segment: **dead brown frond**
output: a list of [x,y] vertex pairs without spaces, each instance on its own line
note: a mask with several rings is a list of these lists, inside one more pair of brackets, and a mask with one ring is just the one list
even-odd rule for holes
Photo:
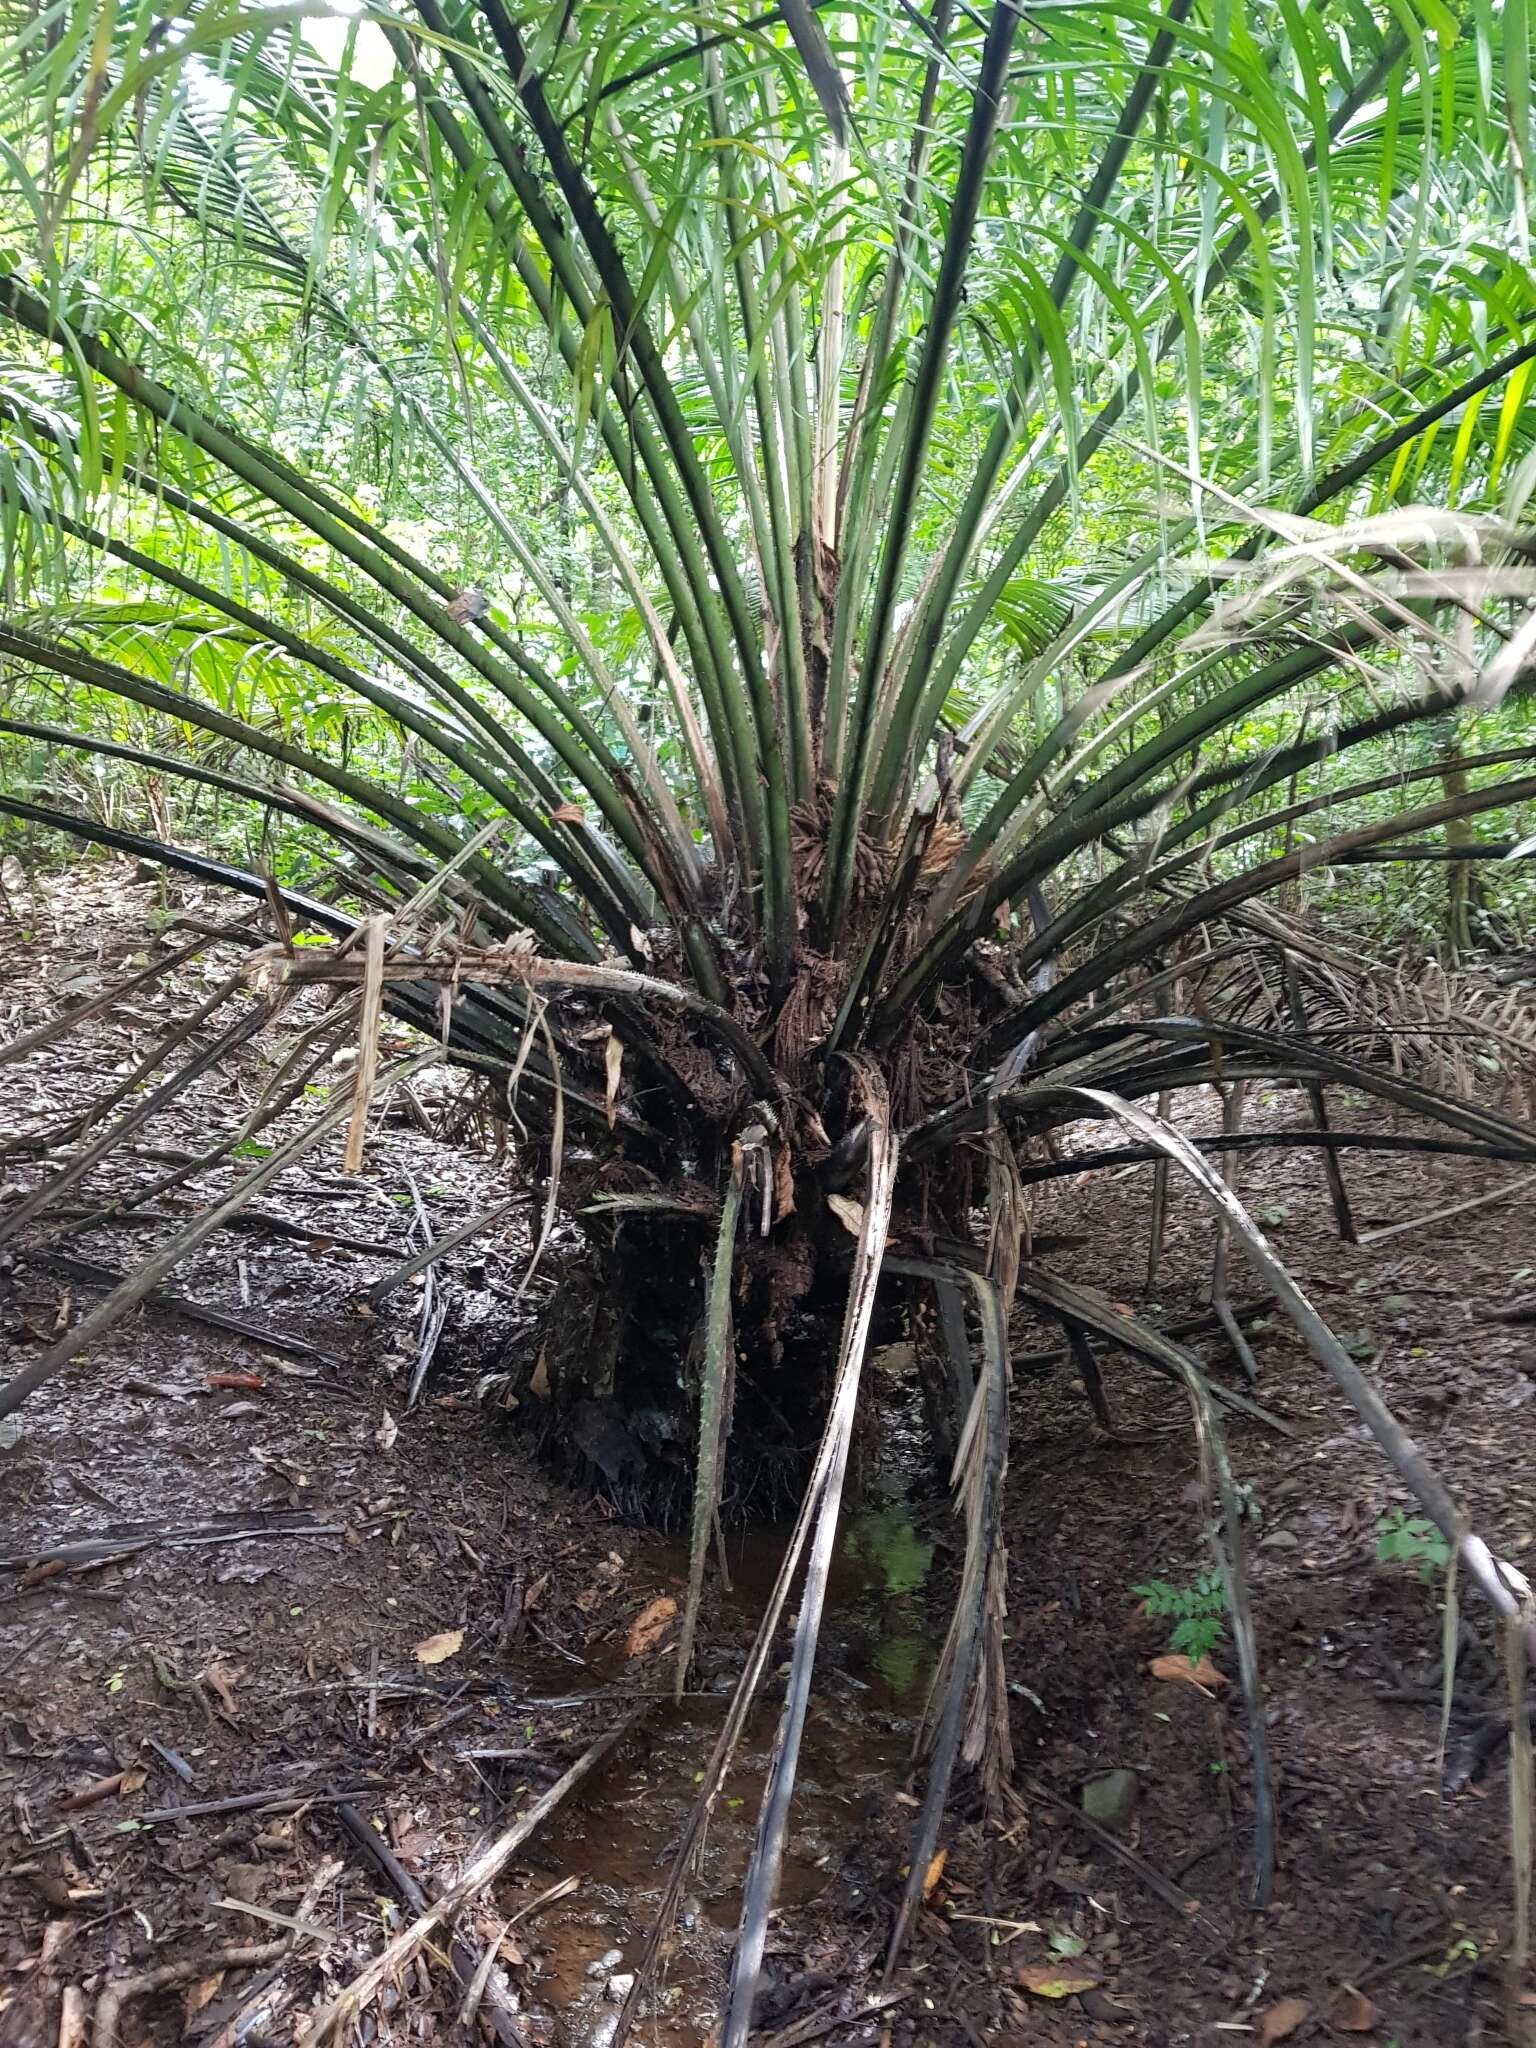
[[[1239,962],[1236,978],[1249,980],[1251,1003],[1278,1011],[1281,954],[1291,962],[1302,1014],[1296,1021],[1326,1040],[1330,1049],[1387,1066],[1392,1072],[1462,1099],[1499,1107],[1515,1119],[1527,1119],[1536,1105],[1536,1004],[1529,989],[1497,986],[1486,971],[1451,969],[1432,954],[1384,961],[1325,941],[1301,919],[1251,905],[1236,922],[1274,942],[1274,947],[1256,947]],[[1223,988],[1222,1005],[1230,1008],[1235,990]]]
[[969,836],[961,822],[940,816],[935,819],[922,854],[919,872],[920,883],[929,886],[947,871],[969,840]]

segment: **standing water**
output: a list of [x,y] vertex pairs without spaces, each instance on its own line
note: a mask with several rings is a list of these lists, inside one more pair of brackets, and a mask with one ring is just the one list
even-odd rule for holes
[[[742,1660],[741,1643],[760,1620],[789,1537],[785,1527],[742,1531],[727,1547],[732,1589],[716,1594],[717,1634],[737,1647],[697,1658],[694,1691],[677,1707],[667,1702],[611,1768],[590,1800],[567,1809],[543,1841],[539,1867],[509,1906],[527,1905],[567,1877],[576,1889],[543,1908],[529,1925],[543,1954],[535,1997],[550,2008],[568,2048],[605,2048],[657,1913],[664,1884]],[[891,1492],[845,1508],[825,1612],[779,1890],[779,1905],[804,1907],[841,1881],[856,1904],[861,1885],[859,1837],[911,1770],[912,1746],[936,1659],[922,1597],[935,1546],[920,1536],[901,1497]],[[780,1684],[770,1677],[738,1751],[660,1967],[648,2035],[688,2048],[707,2042],[719,2018],[719,1994],[736,1934],[741,1886],[754,1845],[757,1815],[778,1722]],[[687,1578],[686,1550],[673,1544],[656,1561],[680,1580]]]

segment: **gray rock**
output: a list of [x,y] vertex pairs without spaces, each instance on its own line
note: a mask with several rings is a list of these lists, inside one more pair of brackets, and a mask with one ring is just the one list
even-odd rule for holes
[[622,2002],[628,1995],[634,1984],[634,1973],[617,1973],[609,1977],[605,1989],[607,1998],[616,2003]]
[[1100,1774],[1084,1783],[1081,1794],[1082,1809],[1087,1817],[1112,1832],[1122,1832],[1128,1827],[1135,1810],[1139,1794],[1139,1782],[1135,1772],[1121,1768]]
[[590,1978],[607,1977],[624,1959],[623,1949],[612,1948],[587,1966],[585,1974]]

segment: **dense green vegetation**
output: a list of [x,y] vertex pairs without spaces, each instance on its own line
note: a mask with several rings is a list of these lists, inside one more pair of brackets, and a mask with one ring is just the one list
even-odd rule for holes
[[[1495,1156],[1530,1156],[1525,1127],[1346,1054],[1267,996],[1288,927],[1244,920],[1255,898],[1316,905],[1452,953],[1521,939],[1528,895],[1503,854],[1531,827],[1529,496],[1536,485],[1536,281],[1529,266],[1530,50],[1526,7],[1424,0],[1015,6],[786,5],[762,15],[589,1],[515,18],[503,0],[377,8],[50,0],[12,10],[0,130],[0,509],[5,549],[1,814],[285,900],[297,936],[279,976],[356,984],[430,1030],[451,982],[449,1041],[589,1233],[602,1311],[547,1362],[555,1397],[697,1409],[694,1603],[729,1451],[784,1438],[785,1385],[828,1426],[800,1464],[812,1557],[795,1669],[806,1674],[878,1275],[939,1291],[961,1409],[935,1425],[960,1456],[970,1535],[933,1777],[941,1802],[999,1601],[990,1551],[1006,1437],[1005,1309],[1022,1289],[1082,1334],[1100,1312],[1019,1260],[1033,1137],[1094,1114],[1216,1184],[1134,1101],[1211,1079],[1350,1077]],[[804,1696],[794,1681],[726,2038],[744,2039]],[[1357,1369],[1266,1267],[1309,1339],[1396,1456]],[[1177,1015],[1211,949],[1238,963],[1216,1014]],[[1425,1510],[1460,1542],[1453,1505],[1414,1468]],[[1200,1376],[1168,1346],[1162,1358],[1216,1429]],[[1236,1531],[1221,1582],[1242,1611]],[[398,919],[429,884],[433,919]],[[1234,1624],[1252,1699],[1252,1633]]]

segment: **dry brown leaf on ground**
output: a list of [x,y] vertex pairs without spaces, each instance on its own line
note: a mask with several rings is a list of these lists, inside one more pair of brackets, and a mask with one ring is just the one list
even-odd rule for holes
[[[77,1922],[60,1916],[46,1921],[39,1945],[37,1964],[39,1971],[46,1972],[53,1968],[54,1959],[78,1931]],[[66,1891],[63,1895],[63,1904],[70,1903]]]
[[1082,1966],[1055,1962],[1019,1967],[1015,1980],[1019,1986],[1037,1996],[1058,2000],[1097,1988],[1097,1977],[1084,1972]]
[[381,1420],[375,1433],[374,1440],[378,1449],[387,1455],[393,1448],[399,1433],[399,1425],[386,1408],[382,1412]]
[[225,1972],[218,1971],[195,1982],[187,1987],[183,1994],[185,2014],[189,2020],[207,2006],[218,1993],[223,1983]]
[[1295,2033],[1310,2015],[1311,2007],[1307,2001],[1298,1997],[1288,1997],[1267,2008],[1261,2018],[1259,2032],[1260,2048],[1271,2048],[1271,2044],[1286,2040]]
[[948,1857],[948,1848],[940,1848],[931,1859],[923,1879],[922,1894],[924,1901],[930,1899],[942,1878]]
[[625,1654],[631,1658],[650,1653],[657,1647],[677,1612],[677,1602],[670,1596],[662,1595],[651,1601],[634,1620],[626,1637]]
[[208,1664],[200,1675],[201,1681],[213,1691],[226,1718],[233,1724],[239,1720],[238,1706],[234,1690],[234,1682],[238,1675],[238,1668],[225,1662],[216,1660]]
[[1327,2016],[1329,2026],[1340,2032],[1361,2033],[1372,2031],[1378,2023],[1379,2013],[1371,2000],[1352,1986],[1341,1986],[1329,2004]]
[[462,1648],[465,1634],[463,1628],[436,1633],[415,1645],[414,1656],[419,1663],[430,1666],[439,1664],[458,1654]]
[[1182,1653],[1168,1653],[1152,1659],[1148,1667],[1151,1675],[1161,1681],[1190,1683],[1203,1689],[1218,1690],[1229,1682],[1205,1654],[1194,1663]]

